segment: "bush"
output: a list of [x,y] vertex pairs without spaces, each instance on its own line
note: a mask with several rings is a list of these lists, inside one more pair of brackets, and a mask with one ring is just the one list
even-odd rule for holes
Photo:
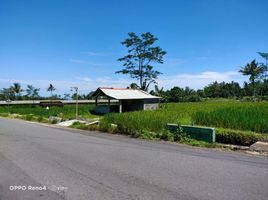
[[263,135],[248,131],[247,132],[243,131],[227,129],[216,129],[216,142],[230,144],[240,145],[249,146],[254,143],[258,141],[263,139]]
[[41,116],[38,116],[37,119],[38,122],[43,122],[44,120],[45,119]]
[[31,114],[27,115],[26,114],[25,119],[28,121],[32,121],[34,118],[35,117]]
[[55,124],[57,124],[59,121],[56,119],[52,119],[50,122],[50,123]]
[[99,130],[99,126],[97,125],[89,125],[82,123],[78,122],[74,122],[70,127],[78,129],[87,130]]
[[7,113],[0,113],[0,116],[3,117],[8,117],[10,115]]
[[175,134],[170,132],[171,131],[165,130],[164,130],[159,134],[159,138],[162,140],[167,141],[175,141],[175,140],[174,137],[175,139]]
[[108,132],[108,131],[111,127],[111,125],[112,124],[101,121],[99,126],[99,130],[101,131]]
[[191,102],[200,102],[201,100],[201,98],[197,95],[192,95],[188,97],[186,101]]
[[142,139],[150,139],[148,140],[157,139],[158,138],[156,133],[154,132],[146,131],[142,131],[141,136]]
[[154,140],[153,139],[168,141],[178,141],[174,138],[176,138],[176,134],[164,129],[165,130],[163,130],[159,132],[155,132],[147,131],[145,130],[141,131],[141,138],[146,139]]

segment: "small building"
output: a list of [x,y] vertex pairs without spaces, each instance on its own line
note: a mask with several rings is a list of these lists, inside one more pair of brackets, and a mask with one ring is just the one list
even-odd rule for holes
[[[115,88],[99,87],[92,95],[93,98],[94,96],[96,105],[95,112],[98,113],[103,114],[111,112],[125,112],[129,111],[146,110],[154,110],[159,108],[159,100],[161,97],[154,96],[144,91],[137,89],[119,88]],[[108,103],[108,105],[100,104],[98,102],[99,99],[103,99],[102,100],[106,99]]]

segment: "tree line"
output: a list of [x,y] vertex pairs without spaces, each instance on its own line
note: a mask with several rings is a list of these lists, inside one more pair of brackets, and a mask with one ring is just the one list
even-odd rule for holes
[[[50,96],[46,97],[40,95],[40,88],[35,87],[32,85],[27,85],[26,89],[23,89],[20,83],[17,82],[12,84],[11,86],[6,88],[2,88],[0,91],[0,100],[5,101],[12,100],[10,101],[19,100],[65,100],[76,99],[77,94],[76,93],[70,94],[72,93],[66,93],[62,95],[55,94],[56,88],[53,84],[49,84],[47,88],[46,89],[47,92],[49,92]],[[91,93],[87,94],[78,94],[78,99],[89,99]]]
[[[268,100],[268,80],[264,80],[263,82],[255,82],[255,86],[251,83],[244,82],[242,88],[238,83],[233,81],[228,83],[229,82],[218,82],[216,81],[206,86],[202,89],[195,90],[188,87],[182,88],[176,86],[168,90],[163,90],[163,88],[159,89],[158,86],[155,86],[155,89],[150,91],[151,95],[161,96],[163,102],[196,102],[201,101],[206,99],[217,98],[223,98],[236,99],[248,101],[255,100]],[[253,99],[252,95],[255,87],[255,96]]]
[[[162,97],[162,102],[196,102],[201,101],[205,99],[216,98],[228,98],[250,100],[254,99],[252,96],[255,92],[255,99],[268,100],[268,79],[262,80],[264,81],[258,80],[253,83],[249,82],[244,82],[243,87],[237,82],[232,81],[228,83],[229,82],[218,82],[216,81],[206,86],[202,89],[195,90],[188,87],[183,88],[178,86],[174,86],[173,88],[166,90],[155,85],[154,89],[150,91],[150,94]],[[3,88],[0,92],[0,100],[40,100],[52,99],[55,100],[65,100],[76,99],[76,93],[72,94],[57,95],[55,92],[56,88],[51,84],[45,89],[50,95],[49,97],[39,96],[40,88],[37,88],[32,85],[27,85],[26,89],[22,88],[20,83],[15,83],[8,88]],[[78,99],[82,100],[91,99],[92,91],[87,94],[79,94]],[[138,89],[138,84],[133,83],[127,88]]]

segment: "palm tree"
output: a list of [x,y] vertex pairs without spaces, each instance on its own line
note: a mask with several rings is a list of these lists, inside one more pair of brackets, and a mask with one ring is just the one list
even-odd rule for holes
[[18,96],[20,96],[20,93],[24,91],[23,90],[21,87],[21,84],[16,82],[15,84],[14,82],[12,87],[11,85],[11,89],[13,93],[14,91],[16,99],[18,99]]
[[249,76],[250,76],[249,79],[252,84],[253,88],[253,96],[255,99],[255,85],[256,79],[260,77],[260,75],[264,73],[265,72],[265,68],[264,67],[259,65],[254,59],[251,63],[247,63],[246,66],[243,67],[238,71],[244,75]]
[[265,79],[267,79],[268,77],[268,53],[258,52],[258,53],[261,57],[265,59],[265,63],[260,64],[265,68],[265,72],[262,78]]
[[53,90],[54,91],[57,89],[51,84],[49,84],[49,88],[48,86],[47,91],[50,91],[51,93],[51,99],[52,97]]
[[33,102],[34,105],[34,99],[40,96],[39,95],[40,88],[35,88],[35,87],[31,85],[27,85],[27,89],[26,90],[27,96],[32,98]]

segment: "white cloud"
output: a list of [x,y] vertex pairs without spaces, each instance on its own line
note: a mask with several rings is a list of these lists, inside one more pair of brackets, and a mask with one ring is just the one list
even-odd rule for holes
[[202,72],[198,74],[186,74],[188,73],[183,74],[179,74],[172,76],[163,76],[159,78],[158,82],[159,86],[163,87],[167,89],[172,87],[175,86],[184,87],[188,86],[191,88],[196,89],[200,89],[209,84],[215,81],[221,82],[223,81],[227,82],[234,81],[241,83],[246,79],[239,74],[238,72],[232,71],[222,72],[208,71],[206,72]]
[[98,52],[89,51],[85,51],[87,52],[82,52],[85,54],[91,56],[105,56],[108,54],[104,53]]
[[[75,77],[73,81],[61,80],[33,80],[11,79],[0,79],[0,88],[8,87],[15,82],[21,83],[24,89],[28,84],[32,84],[36,87],[41,88],[41,95],[50,95],[46,91],[46,89],[51,82],[56,88],[58,94],[70,93],[70,88],[74,86],[78,87],[81,93],[87,93],[94,90],[99,87],[125,87],[136,81],[127,77],[123,79],[124,78],[100,77],[95,78],[87,77]],[[222,72],[208,71],[197,74],[179,74],[172,76],[160,76],[158,80],[158,85],[167,89],[175,86],[184,87],[188,86],[194,89],[200,89],[209,84],[215,81],[221,82],[223,81],[227,82],[234,81],[241,83],[247,78],[242,76],[237,72],[232,71]]]

